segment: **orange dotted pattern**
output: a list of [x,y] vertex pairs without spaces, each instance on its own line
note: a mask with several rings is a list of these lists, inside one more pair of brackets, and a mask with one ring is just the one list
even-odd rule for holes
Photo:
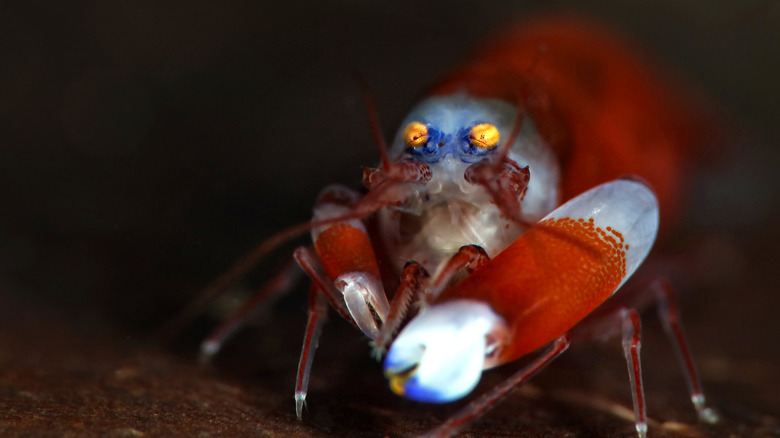
[[566,332],[612,295],[626,275],[626,246],[623,235],[612,227],[601,228],[595,226],[593,220],[562,218],[544,221],[524,234],[486,265],[442,294],[438,301],[457,299],[471,299],[485,302],[504,318],[511,329],[512,340],[501,352],[500,362],[508,362],[538,349]]
[[329,278],[334,279],[343,273],[352,272],[365,272],[373,274],[379,279],[379,270],[376,259],[370,240],[364,231],[347,224],[336,224],[323,231],[316,240],[315,248],[321,262]]

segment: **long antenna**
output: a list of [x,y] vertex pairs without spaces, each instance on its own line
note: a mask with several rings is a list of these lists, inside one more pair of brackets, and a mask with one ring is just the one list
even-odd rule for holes
[[342,61],[359,85],[363,94],[367,112],[368,119],[375,144],[380,156],[382,170],[386,172],[390,171],[391,167],[391,163],[386,142],[383,135],[376,107],[375,99],[368,82],[358,69],[351,63],[346,60]]
[[291,226],[273,235],[248,252],[223,273],[206,286],[198,296],[176,315],[158,330],[155,337],[164,343],[172,339],[189,323],[208,306],[211,301],[257,265],[269,253],[285,243],[313,228],[360,218],[371,212],[357,210],[349,214],[317,221],[302,222]]
[[[526,111],[527,105],[525,101],[530,93],[529,87],[531,87],[530,80],[521,77],[522,83],[516,97],[517,111],[509,137],[506,142],[502,144],[496,156],[497,162],[501,163],[506,159],[513,144],[519,134]],[[533,78],[532,74],[540,64],[540,62],[545,55],[547,55],[548,49],[545,44],[538,44],[535,55],[527,69],[528,74],[528,78]]]
[[518,98],[518,102],[516,108],[516,113],[510,133],[507,139],[500,147],[496,155],[496,163],[504,163],[508,156],[509,152],[511,149],[520,132],[525,114],[525,110],[520,96]]
[[191,321],[217,296],[224,291],[258,264],[268,254],[283,244],[313,228],[362,218],[376,211],[388,203],[387,195],[392,197],[392,189],[398,182],[388,180],[374,188],[356,204],[351,212],[335,217],[314,221],[309,221],[296,224],[278,232],[267,239],[243,256],[222,274],[205,287],[201,293],[173,318],[156,332],[157,338],[165,342],[173,338],[187,324]]
[[[383,184],[381,188],[374,188],[357,204],[352,212],[341,216],[317,221],[308,221],[291,226],[275,234],[244,255],[221,275],[206,286],[201,293],[173,318],[157,331],[157,339],[166,342],[171,339],[199,314],[213,299],[224,291],[258,264],[266,255],[286,242],[314,228],[360,218],[372,213],[386,204],[382,198],[393,184]],[[381,161],[381,168],[387,175],[392,171],[392,165],[379,122],[375,100],[365,77],[347,60],[341,57],[344,64],[360,86],[364,96],[370,127]]]

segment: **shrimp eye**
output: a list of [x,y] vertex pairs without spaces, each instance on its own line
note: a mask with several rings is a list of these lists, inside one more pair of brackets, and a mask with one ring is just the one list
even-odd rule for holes
[[483,123],[475,126],[470,130],[468,137],[471,145],[483,149],[492,149],[497,145],[500,139],[500,134],[497,127],[488,123]]
[[428,130],[427,126],[419,122],[410,122],[405,128],[403,132],[403,140],[409,147],[417,147],[426,144],[428,140]]

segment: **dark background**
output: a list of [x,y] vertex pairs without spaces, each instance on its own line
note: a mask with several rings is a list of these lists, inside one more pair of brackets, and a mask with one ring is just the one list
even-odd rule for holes
[[[425,2],[278,2],[20,2],[0,8],[0,308],[0,430],[4,435],[179,434],[390,434],[420,432],[447,417],[447,407],[425,408],[387,396],[379,366],[370,362],[362,336],[337,322],[325,336],[315,365],[308,423],[293,422],[292,382],[305,315],[304,288],[266,313],[256,327],[232,342],[213,370],[195,367],[193,342],[209,329],[203,317],[165,347],[152,334],[206,284],[248,249],[284,226],[308,219],[315,194],[328,182],[359,186],[363,166],[377,162],[360,90],[345,65],[357,67],[370,83],[387,136],[430,83],[458,63],[484,36],[538,12],[560,10],[584,12],[627,34],[702,96],[732,133],[691,184],[687,218],[672,248],[693,248],[699,280],[681,299],[688,329],[710,396],[729,419],[720,428],[686,429],[682,434],[779,434],[780,384],[778,269],[778,147],[780,134],[780,4],[773,1],[718,2],[696,1],[626,2],[603,0],[572,7],[571,2],[509,1]],[[630,434],[632,425],[571,394],[591,394],[630,407],[621,357],[617,344],[609,344],[594,359],[587,348],[576,349],[568,361],[539,380],[539,391],[513,402],[531,417],[518,418],[515,410],[502,408],[472,432]],[[651,419],[695,424],[674,360],[651,313],[645,359]],[[256,285],[284,254],[282,250],[245,283]],[[650,431],[678,436],[672,428],[655,425]],[[132,369],[130,381],[117,379]],[[153,420],[152,410],[168,420]],[[212,404],[201,410],[202,396]]]

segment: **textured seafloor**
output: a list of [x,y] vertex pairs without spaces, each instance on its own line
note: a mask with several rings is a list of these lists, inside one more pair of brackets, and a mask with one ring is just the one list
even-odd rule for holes
[[[328,324],[314,366],[304,422],[295,420],[292,389],[305,315],[305,286],[258,317],[257,324],[234,339],[210,368],[197,364],[194,346],[214,319],[201,318],[168,344],[150,334],[243,251],[285,225],[307,219],[316,192],[327,183],[360,184],[361,166],[376,162],[359,90],[344,63],[355,65],[372,84],[387,132],[434,79],[463,58],[469,48],[491,31],[543,8],[541,2],[498,2],[366,4],[345,1],[330,5],[258,2],[36,2],[4,6],[0,19],[0,390],[0,437],[268,436],[407,436],[437,425],[458,407],[420,405],[392,396],[361,335],[339,320]],[[644,367],[651,437],[780,437],[780,338],[778,195],[778,100],[780,7],[773,1],[725,2],[686,1],[626,2],[603,0],[572,6],[623,29],[706,94],[738,133],[725,153],[701,159],[710,165],[693,186],[686,224],[667,249],[687,255],[677,258],[700,277],[681,297],[682,311],[707,394],[725,420],[717,426],[697,425],[675,358],[652,311],[645,314]],[[584,437],[632,437],[628,383],[618,341],[606,344],[578,345],[499,407],[464,431],[467,436]],[[510,371],[511,367],[486,374],[481,391]],[[272,261],[247,283],[257,284],[276,262]]]

